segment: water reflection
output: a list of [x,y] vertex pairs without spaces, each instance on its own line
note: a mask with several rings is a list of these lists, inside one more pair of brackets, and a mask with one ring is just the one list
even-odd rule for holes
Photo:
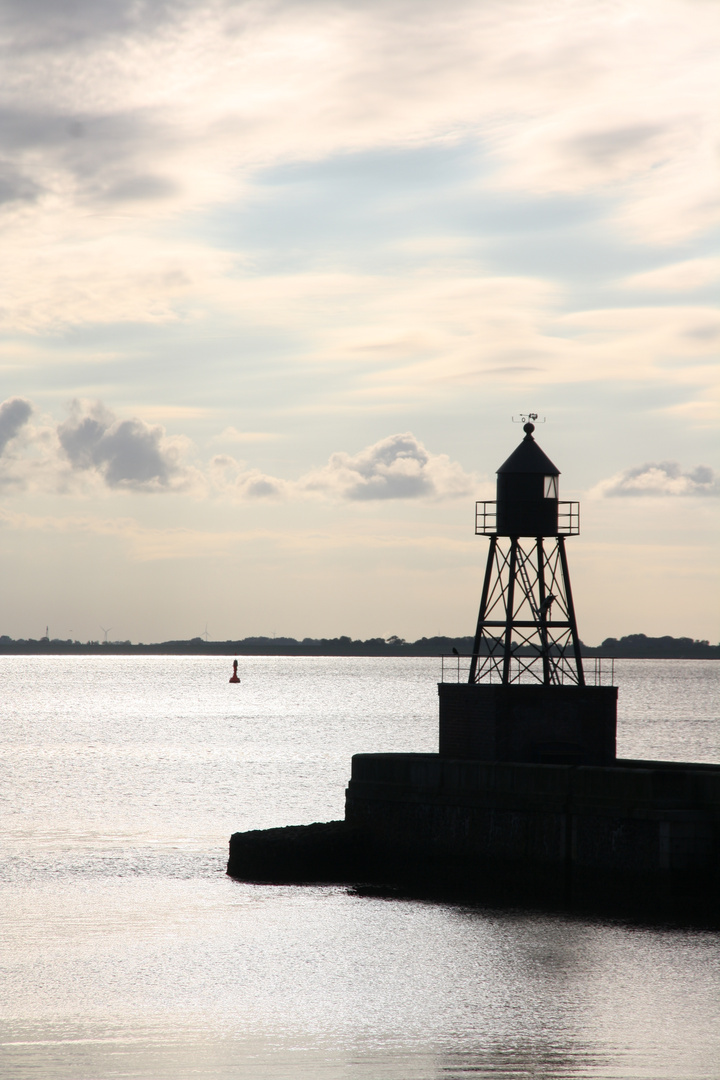
[[[208,1080],[438,1080],[452,1077],[696,1080],[720,1076],[720,935],[535,914],[476,909],[380,897],[340,888],[257,887],[231,881],[222,874],[227,840],[233,829],[340,817],[351,752],[435,749],[437,702],[434,661],[282,660],[256,658],[245,667],[241,696],[228,697],[226,663],[188,658],[115,658],[87,664],[84,658],[49,660],[2,658],[5,704],[0,740],[6,765],[0,784],[5,811],[0,839],[0,901],[3,917],[0,1071],[13,1080],[159,1080],[198,1077]],[[718,758],[718,731],[707,687],[716,686],[718,667],[674,666],[665,719],[650,721],[657,667],[630,661],[620,672],[627,709],[624,753]]]
[[440,1080],[461,1080],[465,1078],[513,1080],[567,1080],[571,1078],[600,1075],[598,1071],[610,1063],[608,1058],[598,1054],[590,1049],[577,1046],[557,1046],[540,1043],[532,1044],[504,1045],[450,1053],[440,1058],[436,1066],[436,1077]]

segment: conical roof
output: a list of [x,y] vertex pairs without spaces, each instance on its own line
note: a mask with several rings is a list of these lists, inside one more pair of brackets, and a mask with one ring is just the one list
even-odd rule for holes
[[524,429],[527,433],[524,439],[510,456],[497,470],[497,474],[518,473],[540,473],[546,475],[560,475],[560,472],[534,440],[532,433],[534,429],[532,424],[527,424]]

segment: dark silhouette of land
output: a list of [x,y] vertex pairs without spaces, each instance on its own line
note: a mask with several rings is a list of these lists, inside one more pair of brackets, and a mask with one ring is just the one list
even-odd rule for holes
[[[354,640],[346,636],[329,639],[278,637],[249,637],[239,640],[207,641],[200,637],[149,644],[125,642],[64,640],[45,637],[38,639],[15,639],[3,634],[0,638],[0,655],[27,654],[61,655],[66,654],[94,655],[209,655],[384,656],[435,656],[456,653],[467,655],[472,652],[473,637],[450,638],[446,636],[424,637],[414,642],[408,642],[398,637]],[[684,637],[649,637],[643,634],[634,634],[619,638],[606,638],[599,646],[593,647],[581,643],[583,657],[601,656],[626,658],[720,659],[720,645]]]

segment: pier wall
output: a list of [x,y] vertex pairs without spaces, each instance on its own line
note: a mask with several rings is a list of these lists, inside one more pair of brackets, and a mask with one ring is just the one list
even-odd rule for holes
[[612,686],[470,684],[469,683],[439,683],[439,753],[445,757],[493,761],[547,763],[579,765],[610,765],[616,761],[616,736],[617,688]]
[[641,912],[650,915],[720,917],[720,765],[618,760],[611,766],[579,766],[452,759],[436,754],[363,754],[352,757],[352,776],[346,794],[346,823],[366,837],[374,879],[404,881],[415,887],[434,885],[437,892],[457,892],[480,901]]

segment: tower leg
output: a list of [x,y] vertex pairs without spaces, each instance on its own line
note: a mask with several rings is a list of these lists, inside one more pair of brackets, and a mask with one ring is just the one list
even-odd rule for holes
[[478,653],[483,634],[483,626],[486,615],[487,603],[495,559],[497,544],[497,536],[492,535],[487,561],[477,625],[474,641],[468,682],[473,684],[476,680]]
[[542,537],[537,537],[538,600],[539,628],[541,643],[541,653],[543,669],[543,683],[549,685],[551,681],[549,656],[547,623],[548,611],[545,603],[546,599],[545,574],[545,563],[543,541]]
[[503,674],[502,680],[503,684],[510,684],[510,668],[512,652],[512,640],[515,582],[517,563],[518,539],[512,536],[506,599],[506,625],[504,639]]
[[576,661],[578,685],[585,686],[584,672],[580,648],[580,644],[574,607],[565,547],[565,539],[563,535],[559,535],[557,539],[563,578],[571,637]]

